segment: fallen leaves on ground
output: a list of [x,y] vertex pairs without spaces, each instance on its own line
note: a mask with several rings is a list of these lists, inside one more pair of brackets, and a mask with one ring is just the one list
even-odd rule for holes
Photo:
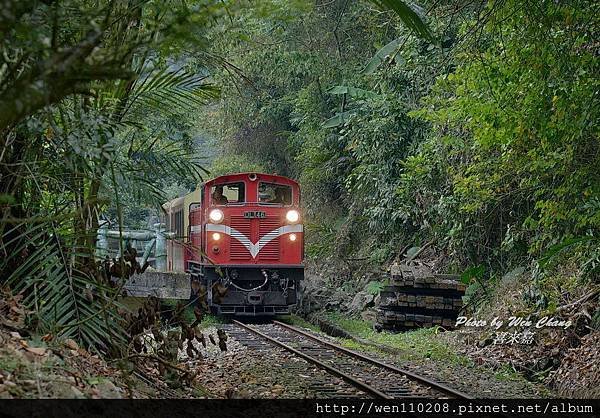
[[600,331],[593,331],[581,339],[581,343],[578,347],[568,350],[559,368],[548,379],[549,384],[556,388],[561,397],[592,398],[600,398]]
[[[13,295],[4,287],[0,291],[0,398],[87,398],[122,397],[132,394],[124,384],[114,384],[111,380],[122,381],[122,371],[109,365],[99,357],[83,349],[72,339],[58,340],[51,333],[38,337],[31,336],[30,332],[26,327],[26,316],[30,313],[20,305],[22,295]],[[92,376],[94,384],[88,383]]]

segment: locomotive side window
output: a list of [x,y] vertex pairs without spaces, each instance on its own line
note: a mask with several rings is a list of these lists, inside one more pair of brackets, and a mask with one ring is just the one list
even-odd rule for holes
[[184,226],[183,217],[183,211],[184,210],[180,209],[173,214],[173,220],[172,224],[174,228],[172,232],[176,233],[175,234],[175,238],[180,240],[183,236],[183,224]]
[[259,190],[258,195],[260,203],[267,203],[287,205],[291,205],[292,201],[292,190],[291,186],[272,183],[261,182],[259,185]]
[[221,184],[213,186],[211,189],[211,203],[214,205],[224,205],[232,203],[241,203],[245,202],[245,186],[244,182],[237,182],[235,183]]

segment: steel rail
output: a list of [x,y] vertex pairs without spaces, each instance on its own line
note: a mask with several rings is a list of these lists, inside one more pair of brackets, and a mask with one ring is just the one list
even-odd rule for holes
[[261,337],[262,338],[304,359],[309,362],[314,364],[323,369],[327,370],[329,373],[341,378],[352,385],[359,388],[363,391],[371,394],[378,398],[385,399],[395,399],[362,381],[355,378],[335,368],[284,343],[236,320],[231,321],[242,328]]
[[359,359],[406,376],[408,378],[417,381],[449,395],[462,399],[474,399],[474,398],[462,392],[430,379],[419,375],[407,370],[401,369],[397,367],[357,352],[321,339],[317,337],[290,325],[274,320],[273,319],[272,323],[306,337],[311,339],[322,345],[332,348]]

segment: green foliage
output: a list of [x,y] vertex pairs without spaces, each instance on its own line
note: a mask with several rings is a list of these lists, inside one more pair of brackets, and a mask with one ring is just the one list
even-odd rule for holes
[[460,281],[466,284],[470,283],[474,280],[482,280],[485,273],[485,266],[481,265],[476,266],[470,267],[463,272],[460,278]]
[[422,20],[418,13],[414,10],[405,2],[398,0],[371,0],[376,4],[380,5],[380,6],[394,11],[400,18],[405,25],[422,37],[429,40],[434,40],[434,37],[431,31]]
[[337,243],[337,229],[320,223],[309,223],[304,224],[307,238],[307,242],[305,244],[306,255],[313,259],[317,259],[325,257],[334,253]]
[[[439,79],[424,103],[423,109],[412,114],[432,124],[431,133],[405,173],[400,194],[406,199],[414,201],[418,192],[435,205],[429,223],[441,225],[439,235],[445,235],[455,252],[467,250],[471,258],[497,257],[502,250],[511,251],[513,257],[540,256],[545,248],[568,239],[580,237],[598,230],[599,225],[594,203],[600,195],[597,148],[597,128],[590,122],[598,118],[598,106],[593,105],[598,84],[597,63],[588,47],[594,35],[582,25],[593,13],[591,3],[583,1],[576,4],[547,4],[538,8],[522,8],[514,1],[495,8],[494,18],[484,26],[485,46],[465,50],[456,71]],[[426,210],[421,204],[415,211]],[[568,28],[579,28],[576,34]]]
[[248,172],[263,172],[267,171],[265,167],[260,164],[262,163],[251,161],[248,156],[241,154],[243,155],[227,155],[215,158],[210,167],[209,170],[212,177],[233,173]]
[[351,117],[357,113],[354,111],[347,111],[338,113],[334,116],[330,118],[323,122],[323,128],[333,128],[341,126],[345,124],[350,121]]
[[[6,280],[13,292],[26,294],[23,303],[27,306],[35,309],[35,317],[30,319],[33,323],[37,323],[42,331],[76,339],[88,346],[107,352],[111,346],[125,343],[126,337],[119,325],[119,318],[115,310],[117,290],[99,282],[92,272],[86,272],[71,268],[64,246],[59,244],[56,232],[50,234],[46,229],[47,223],[43,222],[15,225],[6,235],[20,229],[24,230],[21,234],[27,237],[27,241],[19,240],[14,252],[1,260],[0,267],[2,271],[12,269]],[[18,264],[22,252],[30,252],[24,263]],[[4,246],[10,246],[14,242],[6,241]],[[63,235],[62,240],[69,238]]]
[[12,195],[8,194],[0,194],[0,204],[7,204],[9,205],[14,203],[15,201],[14,197]]
[[[141,112],[147,112],[149,108],[162,114],[168,114],[188,111],[196,106],[200,106],[217,97],[218,89],[213,85],[204,81],[208,77],[180,69],[175,71],[165,67],[149,74],[143,74],[138,77],[131,91],[127,106],[122,113],[130,111],[135,116],[139,116]],[[128,123],[135,123],[132,119]]]
[[600,309],[598,309],[595,313],[592,318],[591,325],[590,323],[591,328],[592,328],[597,331],[600,331]]
[[327,92],[334,95],[346,95],[353,99],[373,99],[377,97],[377,94],[373,93],[373,92],[362,89],[352,87],[344,86],[335,86],[330,89]]
[[[552,261],[559,257],[563,252],[572,251],[578,248],[581,248],[582,244],[591,244],[593,248],[598,248],[598,239],[590,236],[567,239],[566,240],[558,244],[552,246],[545,251],[538,261],[538,264],[543,268],[547,267]],[[589,259],[585,264],[591,264],[591,270],[596,270],[598,266],[593,257]]]
[[[218,47],[232,52],[233,64],[244,76],[242,83],[232,82],[227,70],[220,74],[225,86],[221,101],[207,113],[222,154],[240,156],[265,169],[296,177],[301,183],[307,222],[307,256],[318,259],[330,255],[370,254],[370,261],[385,263],[404,247],[428,242],[470,284],[468,294],[475,305],[488,298],[494,280],[517,280],[525,270],[540,274],[543,280],[556,281],[551,269],[570,261],[580,272],[597,281],[600,262],[598,235],[600,228],[600,154],[598,150],[598,107],[597,11],[592,1],[525,3],[512,0],[486,3],[485,7],[457,2],[421,2],[427,11],[428,29],[401,26],[397,17],[389,13],[375,14],[363,2],[338,2],[304,5],[301,22],[284,15],[276,5],[272,11],[243,9],[211,36],[219,36]],[[529,296],[531,303],[548,310],[559,301],[546,286],[534,285]],[[390,1],[392,10],[402,13],[406,4]]]
[[367,64],[363,71],[366,74],[370,74],[374,72],[382,63],[386,62],[391,59],[395,60],[396,55],[398,54],[399,50],[403,44],[403,40],[399,38],[393,40],[380,49],[375,53],[373,57]]
[[78,0],[63,0],[59,6],[50,2],[24,2],[9,0],[4,2],[0,25],[0,192],[1,199],[0,238],[0,282],[9,284],[14,292],[23,292],[25,305],[35,313],[30,324],[40,330],[75,338],[91,349],[116,354],[128,337],[119,320],[117,298],[122,278],[115,285],[95,255],[95,240],[100,217],[108,217],[121,230],[124,226],[124,214],[138,222],[150,205],[157,207],[165,200],[164,185],[176,179],[178,184],[195,185],[206,172],[198,155],[191,151],[194,145],[192,116],[200,106],[217,97],[217,89],[207,81],[207,68],[195,69],[181,52],[201,54],[206,44],[203,31],[220,13],[222,3],[204,2],[193,5],[188,2],[122,2],[102,1],[92,4]]
[[376,265],[383,265],[387,263],[391,258],[395,256],[394,248],[391,244],[386,246],[382,246],[381,248],[377,248],[371,251],[369,259],[372,263]]
[[[376,332],[374,331],[370,322],[358,319],[349,319],[332,312],[327,315],[330,320],[351,334],[378,344],[394,348],[400,352],[399,357],[412,360],[427,359],[437,360],[455,364],[460,364],[464,366],[471,364],[468,359],[459,355],[450,347],[441,340],[439,336],[439,329],[435,327],[400,333]],[[358,343],[345,340],[344,344],[351,348],[358,348],[364,350],[373,350],[372,346],[364,346]]]
[[294,314],[290,314],[282,317],[277,317],[278,320],[285,323],[298,327],[305,328],[316,332],[320,331],[319,327],[307,321],[303,318]]
[[385,285],[383,282],[379,281],[370,281],[365,288],[366,291],[370,294],[374,295],[378,295]]

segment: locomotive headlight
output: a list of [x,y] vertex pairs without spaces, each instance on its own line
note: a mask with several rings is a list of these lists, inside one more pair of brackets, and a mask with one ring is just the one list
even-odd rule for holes
[[216,241],[220,240],[221,236],[220,233],[216,232],[212,234],[212,238],[215,242]]
[[214,223],[219,223],[223,221],[224,216],[223,212],[219,209],[214,209],[210,211],[209,215],[209,219]]
[[296,241],[297,237],[296,234],[293,233],[289,235],[289,238],[291,242]]
[[290,223],[294,223],[298,222],[299,218],[299,212],[295,210],[289,210],[286,214],[286,220]]

